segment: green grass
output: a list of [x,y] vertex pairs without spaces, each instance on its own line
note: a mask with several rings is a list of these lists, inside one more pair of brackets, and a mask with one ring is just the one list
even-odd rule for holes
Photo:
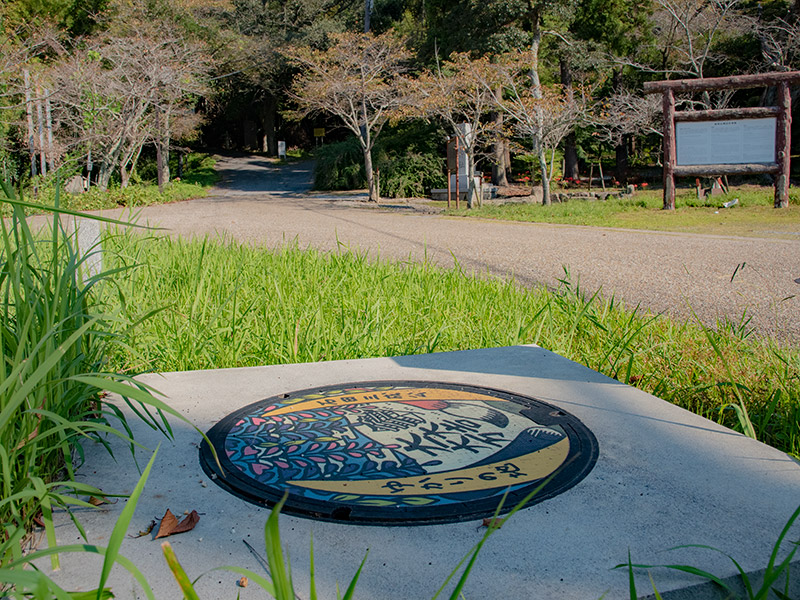
[[[212,156],[201,154],[189,154],[186,159],[186,164],[183,176],[180,181],[172,180],[162,194],[154,182],[143,182],[133,183],[124,189],[114,184],[106,191],[93,187],[83,194],[72,195],[59,191],[59,206],[64,209],[86,211],[109,209],[121,207],[134,208],[180,201],[207,196],[209,188],[215,184],[219,178],[215,170],[215,161]],[[53,207],[56,195],[56,182],[51,177],[42,187],[37,202]]]
[[445,270],[432,265],[377,262],[345,249],[332,255],[292,247],[271,251],[229,243],[172,240],[126,234],[110,235],[104,244],[122,267],[141,266],[116,279],[115,295],[107,298],[110,307],[123,312],[129,321],[138,321],[158,306],[167,308],[141,325],[126,347],[118,347],[110,357],[114,369],[136,372],[205,369],[400,355],[535,343],[709,418],[750,434],[782,450],[800,455],[800,351],[750,335],[745,326],[723,322],[716,329],[628,310],[612,299],[587,294],[566,276],[558,290],[520,288],[516,283],[464,275],[459,269]]
[[[86,497],[106,495],[100,490],[74,480],[75,468],[83,456],[78,441],[92,439],[108,447],[105,435],[118,435],[131,444],[125,419],[118,406],[104,402],[103,390],[119,393],[128,403],[140,403],[138,411],[152,426],[170,432],[162,411],[181,417],[128,377],[107,372],[106,357],[120,338],[112,333],[112,326],[120,328],[119,316],[106,312],[99,300],[110,273],[90,274],[83,265],[87,259],[76,252],[74,237],[64,232],[56,215],[46,237],[31,232],[23,210],[31,208],[0,180],[5,203],[12,208],[12,217],[0,220],[0,342],[4,356],[0,368],[0,569],[22,561],[26,538],[35,520],[44,526],[48,545],[55,545],[55,531],[52,517],[54,509],[92,508]],[[142,409],[145,404],[157,410],[154,414]],[[54,568],[57,564],[57,554],[51,554]],[[55,197],[56,212],[61,211]]]
[[[706,201],[698,201],[694,190],[678,189],[675,211],[663,211],[661,190],[638,191],[630,198],[612,198],[606,201],[592,201],[573,199],[565,203],[555,203],[549,206],[512,203],[495,206],[486,206],[468,211],[451,209],[445,212],[449,215],[532,222],[611,227],[738,236],[773,237],[800,240],[800,190],[793,188],[790,192],[790,207],[778,210],[773,208],[772,189],[753,186],[742,186],[732,189],[729,195],[710,198]],[[721,204],[738,197],[740,203],[726,210]]]

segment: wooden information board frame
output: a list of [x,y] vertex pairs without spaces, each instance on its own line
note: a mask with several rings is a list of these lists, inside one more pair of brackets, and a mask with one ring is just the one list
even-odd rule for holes
[[[800,71],[784,72],[714,78],[673,80],[644,83],[644,94],[661,93],[664,124],[663,134],[664,166],[664,180],[663,209],[675,210],[675,176],[690,176],[734,174],[775,174],[775,186],[774,207],[779,208],[788,208],[791,135],[791,104],[790,85],[800,82]],[[677,165],[676,136],[676,122],[697,122],[765,118],[776,118],[775,153],[774,160],[770,162],[725,164]],[[675,111],[675,92],[687,92],[741,89],[777,86],[777,106],[694,111]]]

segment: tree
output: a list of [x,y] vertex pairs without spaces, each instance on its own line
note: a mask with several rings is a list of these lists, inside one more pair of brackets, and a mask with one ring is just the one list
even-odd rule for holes
[[80,149],[79,155],[85,156],[90,173],[95,162],[99,165],[96,182],[102,190],[108,187],[112,174],[118,170],[122,187],[127,185],[144,145],[150,141],[155,145],[158,159],[158,181],[161,188],[169,181],[169,147],[174,132],[185,133],[197,126],[197,117],[191,109],[196,96],[203,92],[207,61],[201,48],[190,42],[164,24],[146,24],[140,21],[138,28],[89,40],[70,55],[52,65],[50,72],[54,90],[53,102],[58,128],[57,132],[67,148]]
[[[580,0],[571,29],[572,33],[602,58],[600,62],[607,70],[611,71],[609,95],[627,95],[625,74],[641,73],[641,68],[631,69],[628,64],[645,65],[654,59],[652,52],[654,45],[652,15],[654,3],[650,0]],[[613,138],[616,162],[616,177],[620,182],[627,183],[628,151],[631,134],[627,132]]]
[[284,108],[295,69],[280,51],[288,45],[308,46],[320,49],[328,46],[330,34],[342,33],[361,18],[363,7],[360,0],[233,0],[229,9],[220,12],[218,18],[221,25],[210,25],[204,37],[211,48],[217,61],[213,97],[206,106],[212,117],[224,123],[217,125],[216,134],[224,127],[224,135],[230,135],[230,122],[254,121],[257,125],[259,149],[272,156],[277,156],[277,129],[279,122],[279,112]]
[[627,90],[623,90],[598,103],[591,116],[591,123],[599,140],[618,147],[626,141],[630,136],[649,135],[663,136],[663,131],[661,98],[656,94],[644,96]]
[[375,142],[383,127],[395,111],[407,101],[407,86],[403,74],[404,66],[410,55],[401,41],[390,34],[380,35],[347,33],[332,36],[333,44],[326,50],[297,47],[287,50],[287,55],[302,67],[294,81],[291,96],[300,107],[293,115],[298,118],[318,113],[327,113],[336,117],[357,137],[362,150],[370,201],[377,202],[379,198],[373,171],[372,152]]
[[491,62],[487,57],[472,59],[464,52],[451,55],[450,60],[430,71],[424,72],[413,84],[415,95],[414,106],[407,114],[438,118],[445,122],[457,139],[459,148],[465,152],[467,160],[466,170],[468,175],[467,205],[470,209],[478,197],[474,176],[477,150],[494,127],[496,120],[486,120],[487,115],[497,106],[494,100],[497,83]]
[[736,9],[742,0],[654,0],[657,8],[653,16],[659,38],[661,61],[660,71],[686,78],[703,78],[709,63],[721,61],[721,57],[714,52],[715,44],[722,33],[729,33],[731,28],[736,26]]
[[[530,140],[539,161],[542,180],[543,204],[547,205],[551,203],[550,187],[555,171],[555,150],[575,128],[585,115],[587,103],[584,93],[566,93],[561,86],[544,87],[535,83],[528,70],[534,60],[529,53],[508,53],[497,65],[498,78],[501,82],[503,93],[495,99],[511,120],[517,134]],[[550,165],[548,166],[546,157],[550,152]]]

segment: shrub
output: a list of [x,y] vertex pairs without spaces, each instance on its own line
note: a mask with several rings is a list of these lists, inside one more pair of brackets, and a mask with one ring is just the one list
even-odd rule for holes
[[[431,188],[443,188],[447,185],[444,173],[446,133],[438,125],[415,121],[387,127],[378,140],[373,151],[373,164],[380,173],[380,195],[394,198],[427,196]],[[342,190],[363,189],[367,185],[364,171],[362,151],[357,139],[352,136],[344,141],[328,144],[317,151],[314,190]]]
[[323,145],[316,153],[316,160],[314,190],[344,190],[363,189],[366,185],[363,161],[363,154],[359,142],[355,137],[351,136],[346,140]]

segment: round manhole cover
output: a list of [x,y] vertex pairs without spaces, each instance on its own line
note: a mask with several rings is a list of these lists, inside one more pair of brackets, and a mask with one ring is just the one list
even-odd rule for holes
[[224,471],[220,470],[206,441],[201,445],[201,463],[207,474],[225,489],[255,504],[271,506],[289,493],[283,512],[319,519],[378,525],[423,524],[459,521],[491,516],[508,489],[504,506],[508,511],[548,477],[556,473],[532,500],[533,504],[561,493],[583,479],[593,467],[599,450],[594,435],[577,418],[554,406],[529,397],[475,386],[413,381],[385,381],[322,387],[273,397],[249,405],[224,418],[207,433]]

